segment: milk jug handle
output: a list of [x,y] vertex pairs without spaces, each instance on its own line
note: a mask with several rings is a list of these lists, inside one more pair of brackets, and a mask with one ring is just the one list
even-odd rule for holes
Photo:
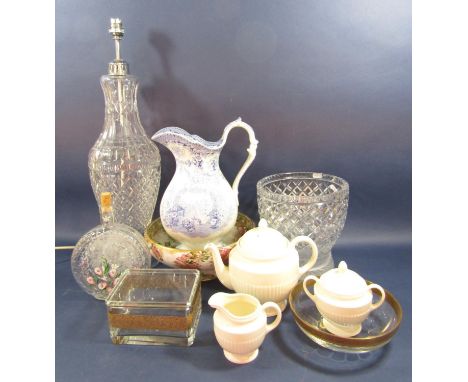
[[232,188],[237,197],[238,194],[238,188],[240,180],[244,174],[255,158],[258,142],[255,137],[254,131],[251,126],[241,120],[239,117],[238,119],[228,124],[225,128],[223,133],[222,140],[225,142],[229,133],[233,128],[240,127],[246,130],[249,136],[250,145],[247,150],[248,156],[235,178],[233,183]]
[[276,318],[275,319],[271,324],[267,324],[266,331],[267,334],[278,326],[282,318],[282,313],[280,308],[276,303],[272,302],[267,302],[262,305],[262,307],[265,312],[269,310],[269,309],[273,309],[274,310],[276,314]]

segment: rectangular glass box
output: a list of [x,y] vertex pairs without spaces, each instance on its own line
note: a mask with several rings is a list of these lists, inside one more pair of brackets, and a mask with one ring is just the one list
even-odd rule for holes
[[124,272],[106,301],[110,334],[113,344],[168,345],[174,345],[189,346],[193,344],[201,311],[201,282],[200,271],[193,269],[132,269]]

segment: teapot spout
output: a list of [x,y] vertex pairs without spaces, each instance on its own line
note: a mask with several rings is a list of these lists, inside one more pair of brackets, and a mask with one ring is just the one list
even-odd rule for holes
[[233,290],[233,288],[228,267],[224,265],[221,255],[217,247],[212,243],[208,243],[204,249],[210,252],[212,256],[215,270],[217,276],[220,281],[223,285],[229,289]]

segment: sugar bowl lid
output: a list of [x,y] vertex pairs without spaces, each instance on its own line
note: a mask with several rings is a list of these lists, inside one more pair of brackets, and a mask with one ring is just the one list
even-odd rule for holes
[[260,260],[272,260],[286,255],[285,251],[290,241],[278,231],[268,226],[268,224],[266,220],[262,218],[257,227],[246,232],[240,239],[238,244],[243,256],[251,259]]
[[349,299],[358,298],[368,292],[367,283],[358,273],[349,269],[345,261],[341,261],[337,267],[328,271],[321,276],[319,280],[319,284],[320,290],[331,296],[341,299]]

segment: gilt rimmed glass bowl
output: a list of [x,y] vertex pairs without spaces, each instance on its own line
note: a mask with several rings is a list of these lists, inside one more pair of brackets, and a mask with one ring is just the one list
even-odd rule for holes
[[[257,198],[260,217],[266,219],[270,227],[278,230],[290,240],[297,236],[302,235],[308,236],[315,241],[319,251],[318,260],[310,272],[318,276],[335,266],[331,251],[342,231],[346,220],[349,197],[349,184],[343,179],[333,175],[314,172],[291,172],[271,175],[260,180],[257,184]],[[308,253],[302,244],[297,247],[301,260],[301,264],[305,263]]]
[[[336,351],[348,353],[363,353],[375,350],[387,344],[398,331],[402,318],[402,309],[399,303],[396,299],[389,291],[385,290],[385,299],[383,304],[378,308],[370,312],[369,316],[362,324],[362,330],[358,335],[348,338],[339,337],[329,332],[325,327],[323,323],[323,318],[319,312],[314,302],[308,297],[304,291],[302,283],[298,283],[293,289],[289,296],[289,303],[295,322],[304,334],[310,339],[316,343],[326,348]],[[380,299],[380,292],[377,290],[372,290],[374,303]],[[311,280],[307,283],[310,287],[315,281]],[[370,281],[366,281],[368,285],[372,283]]]

